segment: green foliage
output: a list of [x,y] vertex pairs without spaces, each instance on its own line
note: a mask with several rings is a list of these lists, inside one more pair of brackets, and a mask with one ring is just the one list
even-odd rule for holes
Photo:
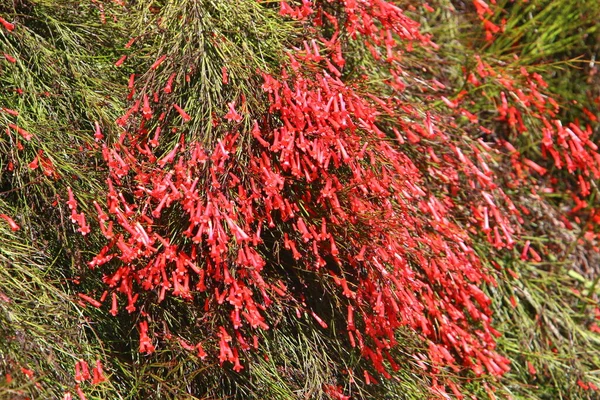
[[[66,201],[67,186],[73,188],[83,212],[94,214],[93,200],[100,198],[104,167],[100,157],[90,158],[81,149],[94,147],[94,122],[98,121],[109,141],[117,141],[121,130],[114,122],[125,112],[128,74],[150,67],[160,56],[168,56],[161,68],[136,77],[149,95],[163,89],[169,76],[176,74],[170,99],[195,116],[186,128],[190,138],[213,144],[222,132],[214,129],[211,120],[227,113],[227,103],[244,101],[249,113],[242,125],[247,130],[267,110],[258,70],[274,73],[287,58],[284,49],[299,45],[306,34],[301,27],[278,16],[278,8],[268,2],[211,0],[133,1],[125,8],[105,3],[106,24],[101,22],[99,2],[67,0],[21,0],[0,5],[0,16],[19,22],[13,34],[0,30],[0,52],[12,55],[18,61],[0,63],[0,107],[19,110],[18,117],[0,112],[0,127],[16,124],[34,136],[27,142],[15,132],[0,135],[0,214],[10,215],[22,229],[12,232],[5,223],[0,224],[0,370],[15,379],[11,384],[0,376],[0,398],[18,398],[26,393],[35,398],[60,398],[65,390],[74,390],[74,363],[83,358],[91,364],[99,357],[106,366],[108,381],[97,386],[81,385],[89,399],[267,398],[271,399],[325,398],[324,385],[339,385],[354,398],[421,399],[428,395],[429,378],[421,374],[411,355],[423,349],[410,332],[399,332],[401,368],[392,378],[371,386],[352,371],[368,368],[358,351],[349,347],[344,328],[323,330],[308,317],[280,310],[269,317],[280,323],[261,338],[261,351],[247,355],[245,370],[239,374],[183,352],[175,336],[150,358],[139,354],[135,320],[124,314],[114,318],[79,302],[76,293],[102,294],[101,273],[88,270],[85,264],[102,247],[97,232],[81,238],[70,221]],[[496,386],[498,398],[539,399],[593,398],[594,393],[580,389],[576,380],[600,384],[600,335],[589,330],[598,301],[596,286],[599,268],[581,266],[596,259],[590,245],[581,241],[583,226],[570,231],[557,218],[571,201],[568,195],[524,197],[531,187],[514,188],[524,204],[541,203],[538,219],[526,227],[520,249],[527,236],[540,252],[548,252],[544,262],[523,262],[519,252],[493,251],[476,232],[472,235],[483,258],[499,263],[498,286],[486,288],[493,299],[496,327],[503,335],[498,341],[498,351],[512,360],[512,370],[500,380],[449,375],[478,398],[487,396],[486,385]],[[463,70],[473,69],[475,53],[514,77],[523,66],[544,76],[549,83],[548,92],[560,98],[564,120],[585,119],[584,107],[597,115],[595,61],[599,45],[600,2],[594,1],[558,0],[502,1],[494,23],[506,19],[505,29],[491,44],[485,41],[474,11],[460,2],[438,0],[429,15],[418,10],[411,14],[442,48],[436,55],[419,48],[406,54],[406,74],[433,77],[446,85],[449,99],[466,87]],[[491,83],[469,92],[481,124],[498,127],[498,137],[513,137],[521,153],[539,161],[539,121],[528,117],[524,122],[532,133],[518,138],[495,121],[495,98],[501,86]],[[344,78],[356,80],[364,74],[369,78],[357,84],[386,95],[382,64],[372,62],[357,42],[350,42]],[[202,312],[181,310],[176,301],[148,312],[162,317],[164,331],[192,331]],[[442,102],[409,87],[404,93],[422,112],[445,109]],[[344,318],[340,304],[329,311],[334,321]],[[465,121],[459,121],[475,140],[481,134]],[[173,147],[180,137],[171,131],[164,152]],[[35,370],[35,380],[26,379],[21,367]],[[510,166],[500,157],[494,167],[500,172]],[[113,65],[121,55],[129,56],[120,69]],[[186,82],[190,68],[201,71]],[[223,66],[231,83],[223,86]],[[137,38],[130,49],[123,47],[131,37]],[[415,159],[426,164],[425,155],[415,154]],[[511,277],[506,268],[514,270],[519,278]],[[37,156],[41,166],[30,168]]]

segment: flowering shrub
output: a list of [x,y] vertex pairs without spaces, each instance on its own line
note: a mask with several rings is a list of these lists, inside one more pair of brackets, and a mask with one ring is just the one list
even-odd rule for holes
[[[586,121],[563,122],[559,102],[536,69],[505,63],[477,53],[457,77],[446,77],[444,67],[434,65],[448,51],[424,25],[415,4],[376,0],[240,2],[250,29],[226,19],[224,3],[181,0],[167,4],[129,4],[119,1],[92,0],[87,10],[105,24],[128,18],[123,8],[142,10],[145,23],[131,26],[132,37],[110,56],[110,71],[129,77],[119,100],[127,106],[116,118],[104,102],[90,120],[86,144],[78,147],[88,166],[98,157],[99,194],[88,195],[64,160],[48,151],[14,106],[0,108],[7,134],[30,175],[58,186],[64,212],[53,189],[52,207],[82,235],[73,259],[87,262],[90,272],[75,268],[67,274],[74,285],[101,276],[101,281],[76,289],[75,303],[80,307],[106,308],[118,327],[125,320],[137,327],[135,350],[151,359],[174,343],[194,361],[223,366],[223,373],[250,374],[255,353],[268,360],[263,339],[281,323],[275,315],[307,317],[315,330],[330,332],[349,353],[360,355],[357,372],[345,365],[342,371],[355,386],[355,376],[367,385],[384,381],[411,367],[427,380],[433,395],[462,397],[470,390],[456,379],[483,379],[480,387],[490,395],[514,362],[499,348],[498,301],[489,297],[502,291],[518,274],[498,264],[499,256],[541,264],[548,256],[540,241],[528,235],[536,221],[523,195],[567,191],[575,205],[559,221],[567,227],[586,216],[584,239],[593,242],[597,237],[597,212],[592,206],[600,159],[594,135],[596,116],[585,107]],[[486,47],[503,34],[507,21],[498,21],[494,4],[476,0],[471,5]],[[91,372],[82,354],[76,363],[73,387],[82,400],[84,382],[107,383],[99,360]],[[0,220],[12,234],[35,233],[15,211],[1,211]],[[198,320],[179,321],[180,332],[159,312],[170,307],[193,310]],[[348,399],[348,388],[331,381],[321,388],[329,398]],[[259,29],[275,20],[287,31],[270,36]],[[421,346],[402,359],[405,333]],[[23,163],[17,156],[2,156],[11,173]],[[19,33],[20,27],[0,17],[5,34]],[[20,55],[3,53],[11,69],[25,60]],[[544,372],[526,359],[528,375],[541,377]],[[581,389],[596,390],[592,380],[577,376]],[[427,14],[437,15],[437,3],[417,5]],[[518,310],[517,297],[510,295],[509,306]],[[223,15],[222,25],[215,25],[211,15]],[[255,23],[252,16],[268,15]]]
[[[323,15],[335,30],[331,38],[317,38],[327,45],[323,49],[315,39],[289,54],[290,64],[281,70],[281,79],[264,72],[262,89],[267,93],[272,118],[255,120],[241,157],[242,114],[236,110],[236,101],[228,103],[229,112],[212,123],[223,125],[223,135],[210,147],[181,135],[179,142],[166,151],[161,144],[163,132],[186,130],[184,125],[194,118],[168,97],[176,83],[170,74],[161,93],[136,92],[133,79],[130,83],[133,105],[116,123],[126,128],[114,145],[103,145],[103,156],[109,168],[107,210],[96,204],[101,231],[109,242],[89,264],[94,268],[119,260],[103,280],[113,289],[111,314],[118,314],[117,291],[127,299],[125,310],[134,313],[141,291],[155,291],[159,303],[169,294],[190,301],[199,294],[204,300],[204,312],[230,315],[228,323],[215,328],[220,362],[230,361],[240,371],[239,350],[249,350],[253,330],[270,328],[263,312],[274,302],[295,302],[300,311],[309,313],[325,329],[329,324],[304,302],[305,292],[287,290],[292,282],[273,278],[264,272],[275,248],[273,243],[265,244],[265,235],[291,253],[297,264],[333,280],[346,302],[348,339],[381,375],[399,367],[387,351],[396,345],[395,331],[404,326],[419,332],[428,344],[427,360],[434,374],[441,367],[468,367],[477,374],[501,375],[509,369],[507,360],[496,353],[489,301],[479,285],[493,282],[471,247],[467,230],[454,222],[451,194],[464,187],[460,175],[480,191],[480,203],[472,210],[483,231],[497,247],[513,247],[513,229],[493,196],[512,204],[493,182],[493,175],[485,163],[487,145],[482,142],[462,150],[435,124],[431,112],[422,117],[407,102],[385,100],[347,85],[340,78],[344,63],[339,20],[322,9],[315,14],[306,2],[298,9],[282,1],[281,14],[303,20],[318,14],[316,25],[323,25]],[[363,3],[344,2],[345,30],[350,37],[362,36],[376,59],[383,48],[392,74],[400,77],[401,69],[398,39],[436,48],[398,8],[387,2]],[[426,172],[451,188],[431,193],[423,176],[404,149],[409,146],[426,152],[435,163]],[[155,349],[145,321],[140,324],[140,352],[152,353]],[[162,55],[149,68],[157,71],[166,58]],[[202,342],[189,348],[204,356]],[[477,163],[468,160],[466,153],[474,153]],[[245,109],[245,99],[237,101]],[[169,223],[181,221],[175,228]],[[401,82],[394,89],[402,91]]]

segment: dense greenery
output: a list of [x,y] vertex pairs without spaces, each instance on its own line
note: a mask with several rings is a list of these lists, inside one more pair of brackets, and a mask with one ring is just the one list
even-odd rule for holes
[[[233,398],[357,398],[394,399],[453,398],[596,399],[600,385],[600,323],[598,165],[600,86],[595,59],[600,46],[600,3],[594,0],[409,1],[107,0],[7,0],[0,3],[0,345],[0,398],[174,399]],[[200,222],[200,204],[206,196],[205,217],[221,225],[221,215],[209,213],[210,205],[221,211],[225,239],[193,232]],[[82,359],[97,376],[81,377]],[[446,327],[464,344],[448,342]],[[234,306],[238,292],[244,292],[244,307]],[[312,136],[312,121],[326,132]]]

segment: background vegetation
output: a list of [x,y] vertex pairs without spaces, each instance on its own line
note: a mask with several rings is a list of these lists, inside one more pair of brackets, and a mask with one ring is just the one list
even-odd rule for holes
[[[478,286],[489,296],[491,325],[500,333],[491,350],[510,360],[510,372],[475,372],[466,365],[435,365],[426,357],[431,340],[408,324],[395,329],[396,346],[389,350],[398,367],[387,379],[347,338],[346,299],[331,278],[335,267],[319,273],[297,262],[283,247],[283,234],[295,231],[290,222],[264,234],[263,255],[269,282],[286,281],[293,295],[263,311],[271,329],[252,331],[260,344],[257,350],[242,352],[243,371],[234,371],[231,364],[218,361],[217,327],[229,320],[229,311],[205,313],[203,296],[190,301],[173,296],[158,304],[156,293],[141,292],[141,312],[109,314],[112,291],[105,281],[117,266],[90,268],[89,264],[109,242],[101,231],[94,200],[107,210],[107,179],[115,172],[102,148],[120,149],[126,132],[152,132],[164,122],[156,117],[164,111],[166,128],[152,154],[162,160],[180,143],[199,143],[211,150],[231,131],[241,133],[231,163],[242,171],[249,171],[256,140],[252,133],[255,120],[265,129],[285,125],[264,87],[266,73],[284,82],[282,69],[293,75],[293,53],[310,74],[320,74],[297,55],[316,38],[321,45],[337,31],[331,21],[318,28],[307,16],[286,11],[280,2],[248,0],[155,0],[8,0],[0,3],[0,178],[0,240],[0,398],[168,399],[255,398],[282,399],[359,398],[396,399],[451,398],[596,399],[600,385],[600,333],[597,177],[592,163],[560,168],[542,145],[547,124],[577,127],[589,135],[590,148],[599,143],[597,119],[600,97],[596,58],[600,43],[600,3],[594,0],[466,1],[393,1],[418,27],[421,38],[408,40],[395,33],[392,41],[400,56],[393,65],[374,58],[368,46],[386,50],[385,36],[377,43],[351,37],[352,1],[282,2],[297,11],[308,5],[337,18],[344,64],[339,79],[379,110],[378,126],[424,176],[424,189],[447,202],[449,221],[468,234],[468,244],[486,277]],[[482,190],[448,146],[470,149],[467,158],[481,153],[507,200],[503,207],[514,227],[514,245],[499,244],[480,227]],[[183,247],[184,210],[175,207],[155,227]],[[149,95],[156,114],[140,127],[139,121],[119,123],[143,93]],[[93,368],[100,359],[106,380],[76,382],[75,365],[82,359]],[[445,143],[421,137],[415,126],[432,114],[438,131],[450,138]],[[351,224],[335,238],[340,249],[350,251],[362,233]],[[149,320],[155,353],[140,353],[140,322]],[[71,221],[69,189],[91,230]],[[118,187],[132,203],[138,183],[131,174]],[[422,138],[396,144],[395,128]],[[188,343],[204,342],[207,358],[187,349]],[[79,294],[99,299],[105,290],[111,291],[99,309]],[[153,103],[152,93],[163,92],[171,75],[172,92]],[[199,189],[209,191],[211,177],[200,172]],[[172,108],[177,103],[192,118],[183,128],[179,124],[186,117]],[[514,108],[515,121],[502,112],[503,101]],[[369,93],[397,108],[388,113]],[[218,122],[233,106],[241,115]],[[347,279],[358,286],[363,273],[358,270]],[[325,329],[309,314],[312,309],[327,322]],[[439,162],[424,150],[428,147],[442,156]],[[153,163],[140,160],[139,171]],[[441,175],[457,173],[446,182]],[[575,150],[564,144],[564,155]],[[335,171],[343,181],[343,168]]]

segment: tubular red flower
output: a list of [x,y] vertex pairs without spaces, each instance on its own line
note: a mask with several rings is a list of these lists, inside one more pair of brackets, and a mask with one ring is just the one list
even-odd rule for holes
[[163,63],[167,56],[166,55],[162,55],[152,64],[150,68],[151,70],[155,70]]
[[8,62],[12,63],[16,63],[16,58],[15,58],[12,56],[6,53],[3,53],[4,57]]
[[175,104],[173,104],[173,106],[177,111],[185,123],[191,120],[191,118],[179,105]]
[[14,31],[15,25],[5,20],[4,18],[0,17],[0,23],[4,28],[10,32]]
[[127,55],[123,55],[114,63],[115,67],[120,67],[124,63],[127,58]]
[[20,229],[19,225],[17,224],[16,223],[12,218],[5,214],[0,214],[0,219],[2,219],[6,221],[9,225],[9,226],[12,231],[16,231]]

